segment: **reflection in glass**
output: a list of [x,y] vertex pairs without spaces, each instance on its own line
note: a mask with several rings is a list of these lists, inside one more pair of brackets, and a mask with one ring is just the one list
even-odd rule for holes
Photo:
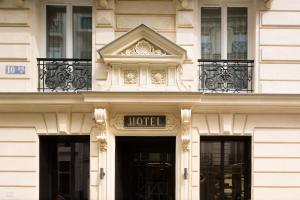
[[115,176],[116,188],[115,192],[116,200],[175,200],[175,137],[116,137],[116,174]]
[[251,182],[250,178],[251,170],[251,154],[250,156],[251,149],[249,136],[241,139],[225,137],[226,138],[201,137],[201,148],[200,175],[200,192],[201,200],[250,200],[250,191]]
[[227,58],[230,59],[247,59],[248,39],[247,28],[248,30],[247,23],[248,20],[247,15],[247,8],[235,7],[229,7],[227,11],[227,35],[228,39],[227,50]]
[[40,200],[62,200],[88,200],[89,198],[89,148],[89,136],[41,136],[40,139]]
[[92,11],[91,7],[75,6],[77,7],[73,7],[73,57],[76,58],[85,59],[89,59],[91,58],[92,50]]
[[221,8],[211,7],[203,7],[201,10],[201,58],[204,59],[221,59]]

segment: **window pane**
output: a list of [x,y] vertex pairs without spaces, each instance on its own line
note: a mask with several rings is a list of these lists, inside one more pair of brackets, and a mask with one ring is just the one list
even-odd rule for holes
[[201,200],[211,200],[215,199],[230,200],[250,200],[251,184],[251,137],[245,137],[241,138],[233,137],[201,137],[201,142],[200,147],[201,151],[200,168],[200,194]]
[[221,59],[221,8],[202,7],[201,12],[201,58],[204,59]]
[[92,42],[92,11],[91,7],[85,7],[79,6],[77,7],[73,7],[73,57],[76,58],[80,58],[84,59],[91,58]]
[[46,11],[46,17],[47,23],[46,21],[47,39],[47,57],[50,58],[62,58],[66,57],[66,7],[64,6],[47,6]]
[[228,52],[228,56],[227,54],[228,59],[247,59],[248,40],[247,27],[247,8],[231,7],[233,8],[228,8],[228,25],[227,29],[228,33],[228,44],[227,48]]
[[89,200],[89,172],[90,168],[89,166],[90,158],[89,160],[90,153],[89,151],[90,147],[89,143],[90,139],[88,136],[40,136],[40,200],[56,200],[60,199],[69,200]]

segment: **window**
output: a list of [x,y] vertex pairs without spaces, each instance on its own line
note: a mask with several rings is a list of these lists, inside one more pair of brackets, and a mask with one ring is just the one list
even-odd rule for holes
[[45,200],[47,199],[52,200],[56,199],[73,200],[89,200],[89,153],[89,136],[40,136],[40,196],[39,200]]
[[91,59],[92,50],[92,11],[91,7],[87,6],[56,5],[46,5],[46,53],[48,58],[70,58]]
[[215,137],[203,136],[200,140],[201,157],[200,160],[200,194],[201,200],[250,200],[251,192],[251,137]]
[[201,59],[225,59],[246,60],[248,56],[248,9],[245,7],[227,7],[201,7]]

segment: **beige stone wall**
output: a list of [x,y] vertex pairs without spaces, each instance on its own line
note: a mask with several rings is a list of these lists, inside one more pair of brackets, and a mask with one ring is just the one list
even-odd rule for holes
[[[182,7],[178,1],[165,0],[155,1],[135,0],[110,1],[106,7],[101,7],[98,1],[93,1],[93,17],[94,21],[93,28],[93,90],[107,90],[109,66],[104,65],[99,57],[97,50],[138,25],[142,23],[150,27],[177,44],[186,49],[188,58],[183,67],[182,78],[188,89],[197,91],[198,81],[197,73],[198,69],[196,61],[199,57],[199,39],[200,35],[199,28],[199,2],[195,0],[189,1],[186,7]],[[270,9],[264,7],[261,0],[256,0],[251,6],[257,6],[256,17],[251,18],[250,23],[256,23],[257,34],[251,31],[253,38],[250,46],[253,46],[253,56],[256,60],[255,73],[255,84],[256,92],[263,93],[299,93],[300,89],[299,69],[300,57],[300,41],[298,36],[300,32],[300,24],[299,19],[300,3],[295,0],[273,0]],[[20,6],[16,1],[2,0],[0,6],[0,91],[26,91],[37,91],[37,72],[36,57],[43,57],[45,45],[41,34],[43,30],[41,2],[37,0],[31,1],[26,0],[24,4]],[[24,65],[27,71],[24,75],[5,74],[5,65]],[[233,5],[237,1],[232,1]]]
[[[39,1],[26,1],[22,6],[18,5],[18,1],[13,1],[5,0],[0,2],[0,86],[0,92],[8,92],[21,91],[23,92],[36,91],[37,85],[37,71],[36,58],[38,55],[38,50],[37,46],[39,38],[38,35],[39,31],[39,27],[37,26],[39,18]],[[25,66],[26,73],[21,75],[7,74],[5,72],[5,65],[20,65]]]
[[[242,114],[238,113],[234,114],[204,113],[194,113],[193,118],[192,157],[191,156],[192,168],[192,177],[199,177],[199,150],[200,136],[206,135],[225,136],[241,136],[245,135],[252,136],[252,199],[257,200],[278,200],[282,199],[291,200],[299,199],[299,192],[300,184],[299,180],[300,148],[299,136],[300,132],[299,126],[300,122],[300,114],[262,114],[258,113],[248,114]],[[199,191],[199,178],[191,182],[193,191]],[[196,195],[195,199],[198,199],[198,194],[194,192],[191,193]]]
[[260,18],[259,23],[259,40],[258,38],[259,46],[259,87],[258,91],[264,93],[300,93],[300,63],[300,42],[299,38],[300,28],[300,2],[296,0],[273,0],[270,9],[261,9],[259,13]]
[[91,200],[98,200],[98,195],[99,175],[98,177],[99,155],[98,143],[96,140],[96,134],[97,130],[93,128],[92,113],[6,113],[0,113],[0,195],[0,199],[7,200],[19,199],[20,200],[39,200],[39,135],[90,135],[90,190]]

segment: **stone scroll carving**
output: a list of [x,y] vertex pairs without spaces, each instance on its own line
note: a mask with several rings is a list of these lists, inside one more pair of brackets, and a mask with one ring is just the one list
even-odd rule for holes
[[124,50],[119,54],[129,56],[135,55],[139,55],[146,56],[151,55],[160,56],[167,55],[167,53],[161,49],[160,49],[157,47],[156,47],[146,40],[143,39],[143,40],[138,41],[136,44]]
[[99,108],[94,110],[94,117],[97,125],[100,131],[96,138],[98,138],[97,139],[99,143],[99,147],[101,151],[103,151],[107,150],[107,128],[108,130],[107,121],[107,114],[106,109]]
[[191,109],[181,109],[181,130],[182,132],[181,137],[182,147],[183,151],[186,151],[190,149],[190,142],[191,124]]

